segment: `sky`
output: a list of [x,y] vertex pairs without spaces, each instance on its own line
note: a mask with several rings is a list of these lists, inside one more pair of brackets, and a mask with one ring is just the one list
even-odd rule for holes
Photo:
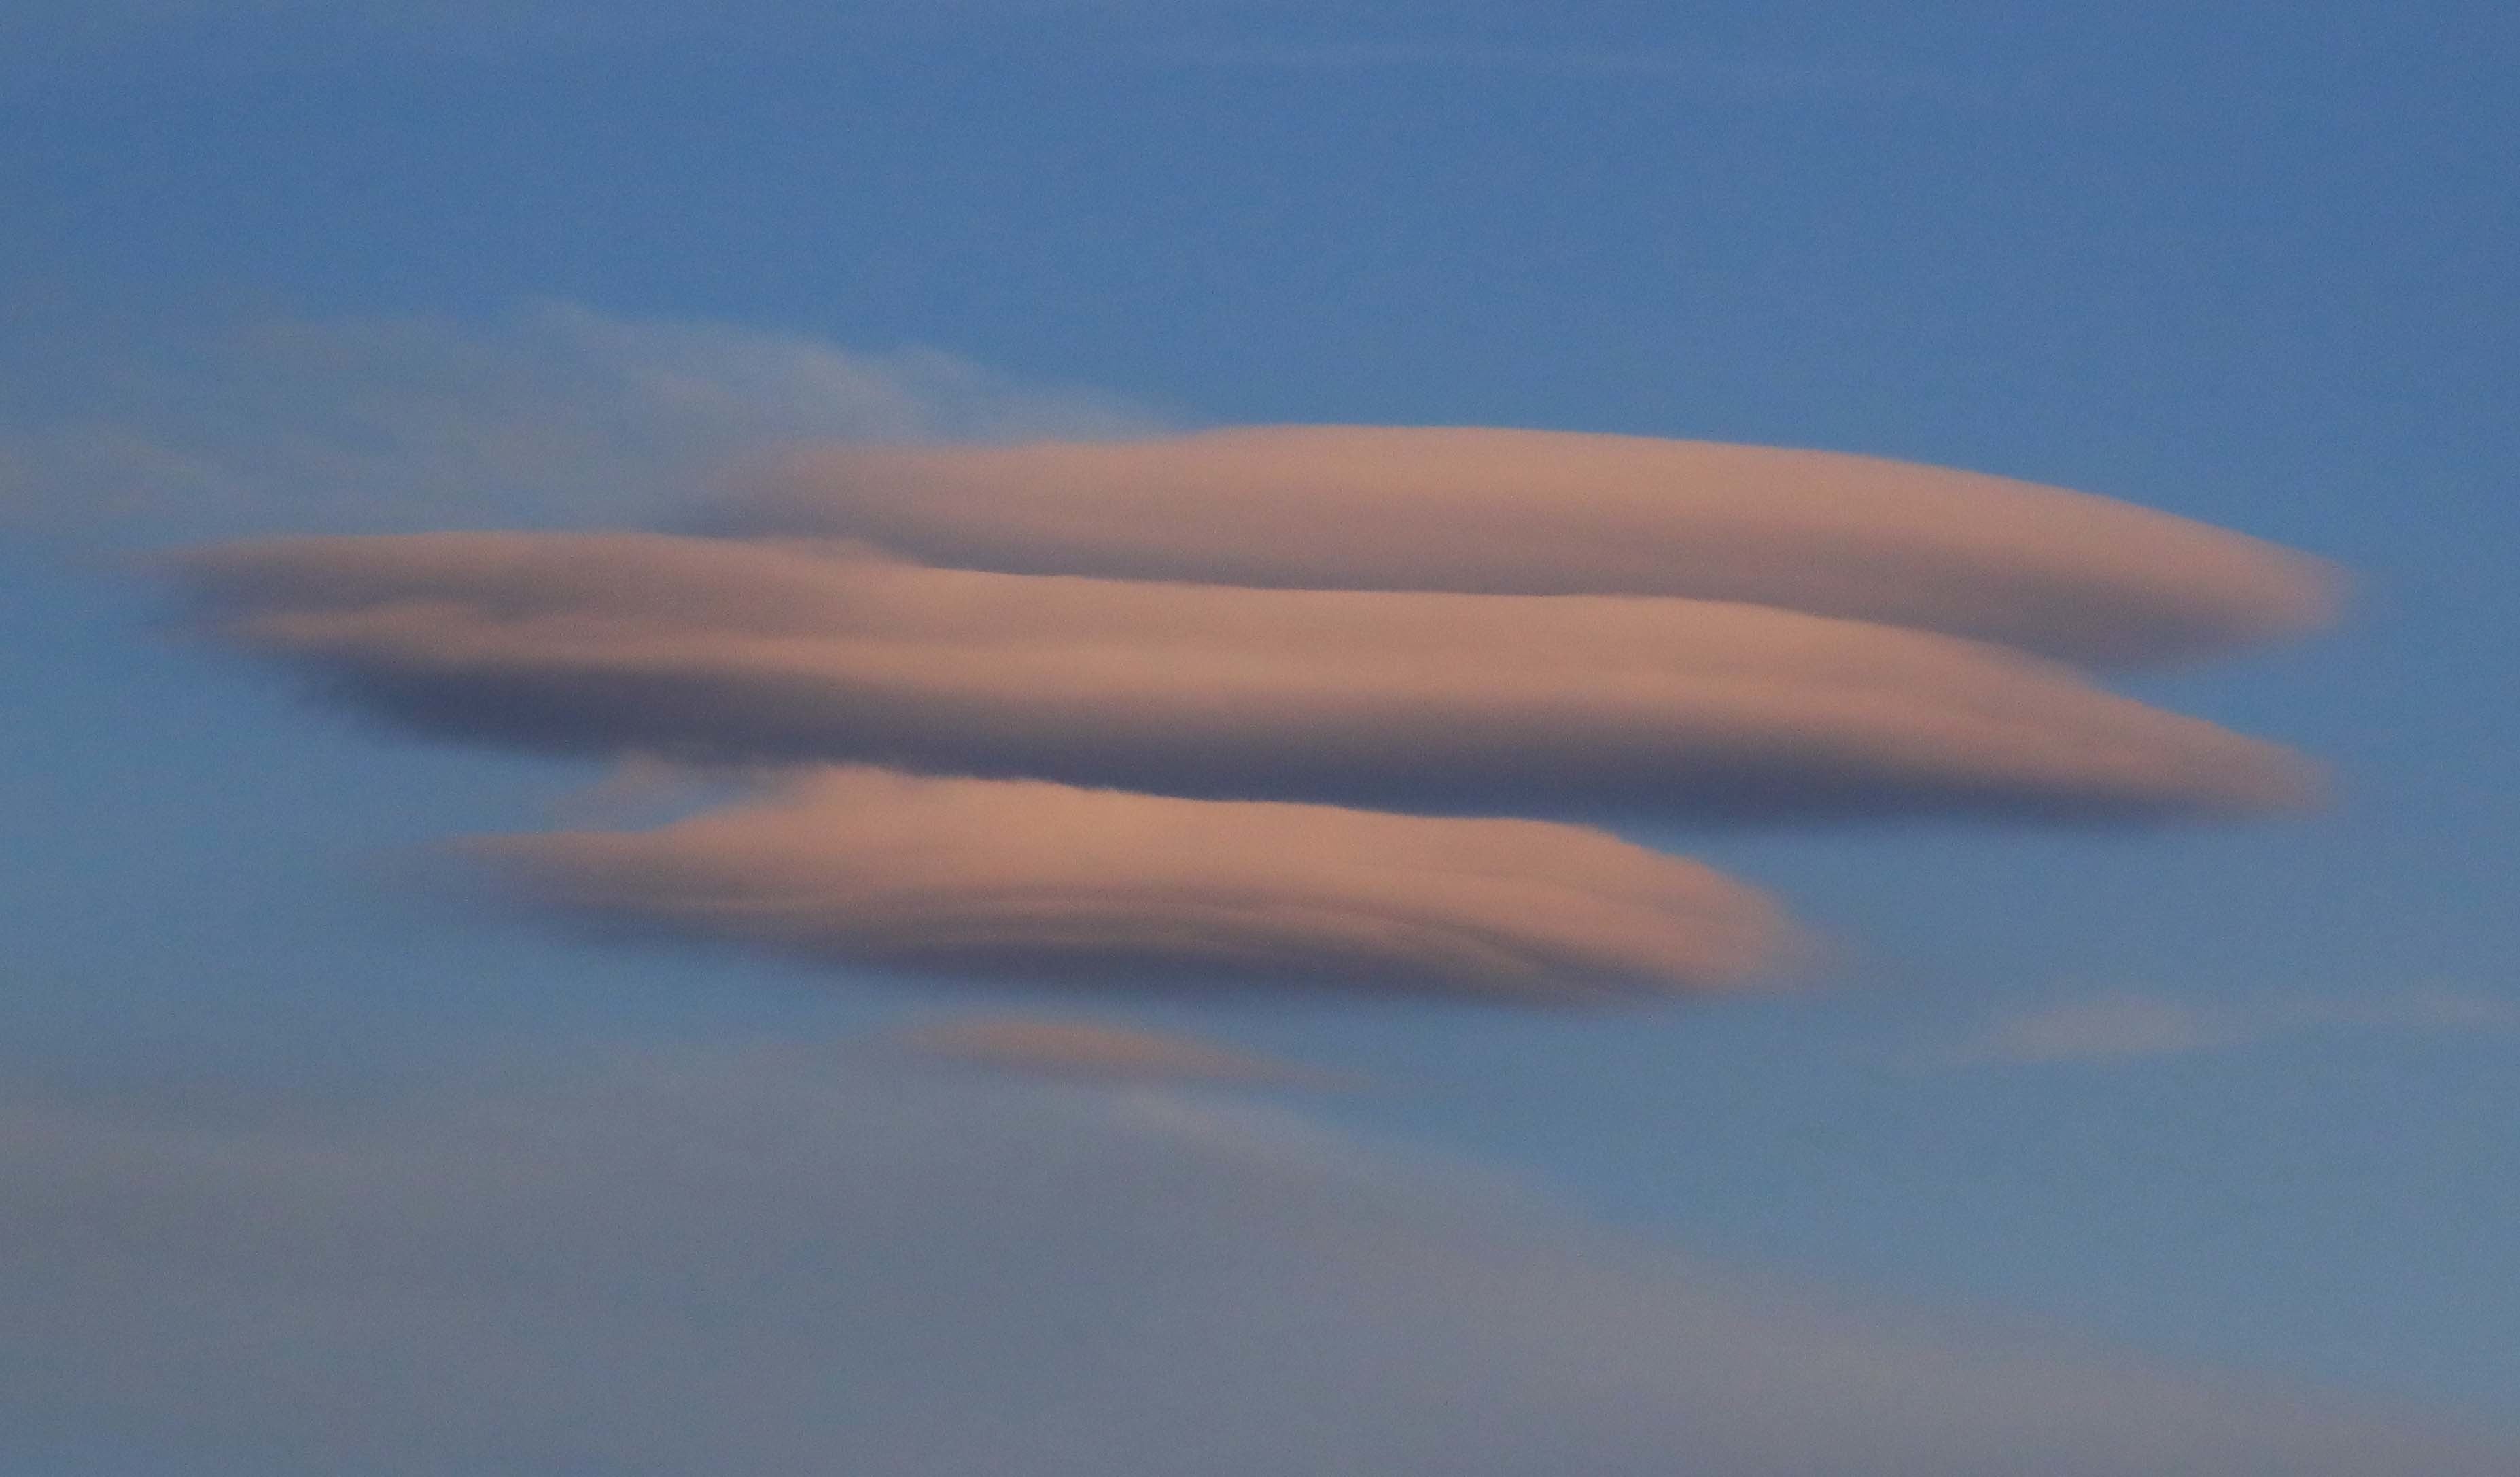
[[[2501,5],[1588,6],[1066,3],[31,3],[0,23],[0,1148],[1,1471],[2520,1471],[2520,901],[2513,882],[2514,396],[2520,24]],[[1007,891],[1062,898],[1070,932],[992,912]],[[1711,466],[1754,495],[1670,500]]]

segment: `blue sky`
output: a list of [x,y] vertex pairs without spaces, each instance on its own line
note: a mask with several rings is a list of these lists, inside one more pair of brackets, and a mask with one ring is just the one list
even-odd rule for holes
[[[2126,498],[2329,557],[2358,581],[2339,631],[2307,644],[2119,684],[2138,695],[2300,747],[2335,768],[2336,802],[2306,820],[2104,831],[1934,821],[1748,831],[1626,827],[1784,895],[1836,951],[1816,988],[1788,999],[1566,1014],[1391,1000],[1060,996],[1052,1009],[1188,1033],[1351,1075],[1365,1086],[1299,1106],[1308,1123],[1492,1168],[1678,1256],[2151,1359],[2520,1428],[2520,901],[2513,882],[2514,505],[2520,19],[2495,5],[1870,6],[1428,6],[1018,4],[684,7],[37,4],[0,24],[0,689],[7,691],[1,1068],[40,1094],[185,1116],[191,1093],[355,1100],[499,1061],[847,1038],[918,1009],[1040,1001],[549,936],[401,886],[397,859],[449,834],[532,827],[594,767],[420,741],[343,717],[175,631],[137,556],[240,532],[668,523],[698,501],[718,459],[792,435],[956,438],[1275,422],[1523,425],[1821,447],[1979,470]],[[57,1471],[155,1470],[183,1445],[115,1453],[68,1406]]]

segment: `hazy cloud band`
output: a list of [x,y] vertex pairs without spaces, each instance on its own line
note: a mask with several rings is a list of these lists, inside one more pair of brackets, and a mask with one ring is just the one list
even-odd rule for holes
[[2081,1351],[1767,1283],[1589,1224],[1528,1188],[1286,1114],[1131,1089],[850,1069],[834,1052],[787,1048],[670,1053],[351,1105],[274,1102],[227,1091],[228,1108],[93,1102],[24,1083],[0,1096],[0,1234],[13,1266],[0,1288],[0,1427],[24,1470],[339,1474],[554,1473],[1066,1477],[1192,1472],[1228,1477],[1362,1472],[1489,1477],[1785,1473],[1988,1477],[2498,1476],[2517,1470],[2512,1434],[2336,1397],[2263,1390],[2175,1365]]

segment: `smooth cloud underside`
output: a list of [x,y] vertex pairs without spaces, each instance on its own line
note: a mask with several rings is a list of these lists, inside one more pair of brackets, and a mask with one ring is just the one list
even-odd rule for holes
[[1129,441],[917,448],[833,445],[797,453],[760,473],[756,495],[732,516],[737,529],[855,538],[923,561],[968,568],[1282,587],[1654,596],[1741,601],[1971,637],[2081,661],[2119,665],[2209,653],[2315,628],[2331,614],[2338,578],[2319,562],[2228,531],[2107,499],[1960,470],[1833,453],[1642,437],[1478,427],[1264,426]]
[[1435,819],[1298,804],[1197,801],[1019,782],[923,779],[857,768],[795,775],[766,796],[649,830],[483,837],[466,844],[537,898],[570,915],[724,940],[838,962],[926,973],[1104,982],[1258,981],[1432,989],[1541,1002],[1636,991],[1705,989],[1741,981],[1779,955],[1787,930],[1763,897],[1703,868],[1579,828],[1519,820]]
[[2101,691],[2068,668],[1979,642],[1737,602],[1628,597],[1479,596],[1446,592],[1285,590],[931,568],[878,557],[860,546],[620,534],[473,534],[271,540],[199,552],[183,567],[228,640],[321,674],[339,695],[421,727],[459,736],[606,752],[639,749],[719,760],[840,760],[1223,798],[1285,798],[1441,811],[1592,813],[1620,809],[1697,819],[1929,812],[2096,818],[2255,813],[2299,805],[2317,786],[2309,766],[2279,748]]

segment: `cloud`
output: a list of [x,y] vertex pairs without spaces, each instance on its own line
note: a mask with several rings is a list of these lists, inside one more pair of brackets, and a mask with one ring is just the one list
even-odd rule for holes
[[1943,1064],[2035,1064],[2078,1061],[2098,1062],[2180,1055],[2236,1047],[2285,1035],[2323,1030],[2405,1032],[2520,1032],[2520,1003],[2440,989],[2421,989],[2351,999],[2280,998],[2234,1002],[2195,1002],[2124,989],[2057,1003],[1989,1021],[1966,1040],[1934,1055]]
[[1262,586],[1507,594],[1668,596],[1751,603],[1982,639],[2084,662],[2135,663],[2221,650],[2316,628],[2331,615],[2338,578],[2321,563],[2243,536],[2116,501],[1970,472],[1834,453],[1625,436],[1471,427],[1259,426],[1117,442],[1041,442],[994,447],[829,446],[798,452],[756,473],[754,494],[730,519],[740,530],[856,538],[922,561],[964,568]]
[[2234,1380],[1841,1307],[1589,1226],[1536,1194],[1275,1110],[1197,1103],[1151,1089],[858,1075],[791,1051],[690,1051],[363,1104],[209,1114],[20,1089],[0,1098],[0,1241],[11,1249],[0,1300],[0,1420],[14,1455],[46,1468],[406,1474],[480,1471],[1054,1477],[1192,1470],[1232,1477],[1348,1471],[1487,1477],[1537,1472],[2145,1477],[2164,1472],[2478,1477],[2514,1470],[2520,1448],[2447,1420],[2252,1390]]
[[[1965,472],[1810,451],[1496,428],[1262,426],[1160,436],[1144,411],[1092,393],[1022,385],[923,350],[874,356],[740,326],[626,320],[552,302],[479,319],[370,318],[286,323],[0,361],[0,517],[123,544],[220,538],[172,561],[209,633],[299,671],[333,699],[434,736],[591,754],[625,766],[562,807],[563,819],[719,805],[682,827],[497,843],[512,866],[573,913],[919,971],[1346,977],[1556,998],[1614,985],[1698,986],[1753,968],[1744,897],[1693,872],[1710,912],[1687,948],[1620,934],[1586,956],[1565,930],[1515,922],[1490,942],[1515,964],[1470,962],[1495,911],[1453,893],[1429,921],[1346,872],[1336,888],[1302,890],[1291,842],[1260,860],[1212,845],[1172,855],[1183,877],[1223,856],[1256,867],[1224,879],[1236,904],[1181,935],[1193,900],[1128,873],[1140,919],[1043,860],[1024,880],[1097,912],[1086,935],[918,941],[841,907],[816,915],[707,903],[688,842],[742,834],[710,855],[725,898],[810,879],[827,894],[879,892],[835,827],[823,854],[758,842],[780,801],[724,803],[728,771],[846,765],[1170,797],[1165,815],[1217,815],[1188,802],[1299,803],[1324,856],[1378,856],[1420,824],[1362,813],[1729,822],[1937,814],[2076,821],[2248,816],[2299,808],[2321,788],[2315,766],[2281,748],[2103,691],[2080,667],[2189,657],[2308,629],[2327,617],[2336,578],[2324,565],[2251,539],[2107,500]],[[356,533],[235,540],[270,526]],[[473,523],[542,531],[379,533]],[[1434,930],[1410,949],[1389,942],[1406,918]],[[683,532],[557,532],[630,524]]]
[[538,302],[478,320],[434,316],[315,318],[154,334],[136,342],[98,343],[94,329],[61,330],[0,370],[0,523],[128,543],[273,528],[335,530],[646,522],[679,516],[712,486],[726,464],[764,445],[816,437],[985,440],[1049,434],[1119,434],[1151,426],[1151,415],[1111,395],[1021,383],[934,350],[858,353],[802,336],[719,323],[619,318],[563,302]]
[[[476,839],[466,846],[533,898],[563,913],[638,929],[723,939],[840,963],[929,973],[1150,984],[1225,980],[1434,989],[1531,1001],[1574,1000],[1624,990],[1707,988],[1736,982],[1777,962],[1788,940],[1776,911],[1755,892],[1702,868],[1578,828],[1520,820],[1427,819],[1312,805],[1194,801],[1023,782],[923,779],[862,768],[792,773],[763,796],[641,832],[577,831]],[[1068,1039],[1065,1050],[1108,1052],[1113,1044]]]
[[1222,1048],[1192,1038],[1098,1022],[1017,1015],[967,1015],[922,1023],[894,1032],[886,1041],[892,1048],[927,1060],[1050,1078],[1126,1082],[1201,1083],[1257,1086],[1322,1086],[1331,1079],[1293,1064]]
[[1752,604],[1697,600],[1270,589],[935,569],[876,558],[856,547],[638,535],[450,534],[246,542],[194,553],[178,566],[223,639],[318,674],[335,695],[433,732],[511,742],[737,760],[842,760],[1215,797],[1307,799],[1417,809],[1755,818],[1822,814],[1973,813],[2082,817],[2256,813],[2300,805],[2317,786],[2308,765],[2279,748],[2097,690],[2065,668],[1979,643]]
[[2048,1006],[2024,1014],[1991,1022],[1973,1038],[1946,1053],[1945,1059],[1955,1062],[2005,1062],[2022,1063],[2107,1059],[2185,1053],[2228,1043],[2227,1028],[2199,1007],[2164,997],[2128,991]]

